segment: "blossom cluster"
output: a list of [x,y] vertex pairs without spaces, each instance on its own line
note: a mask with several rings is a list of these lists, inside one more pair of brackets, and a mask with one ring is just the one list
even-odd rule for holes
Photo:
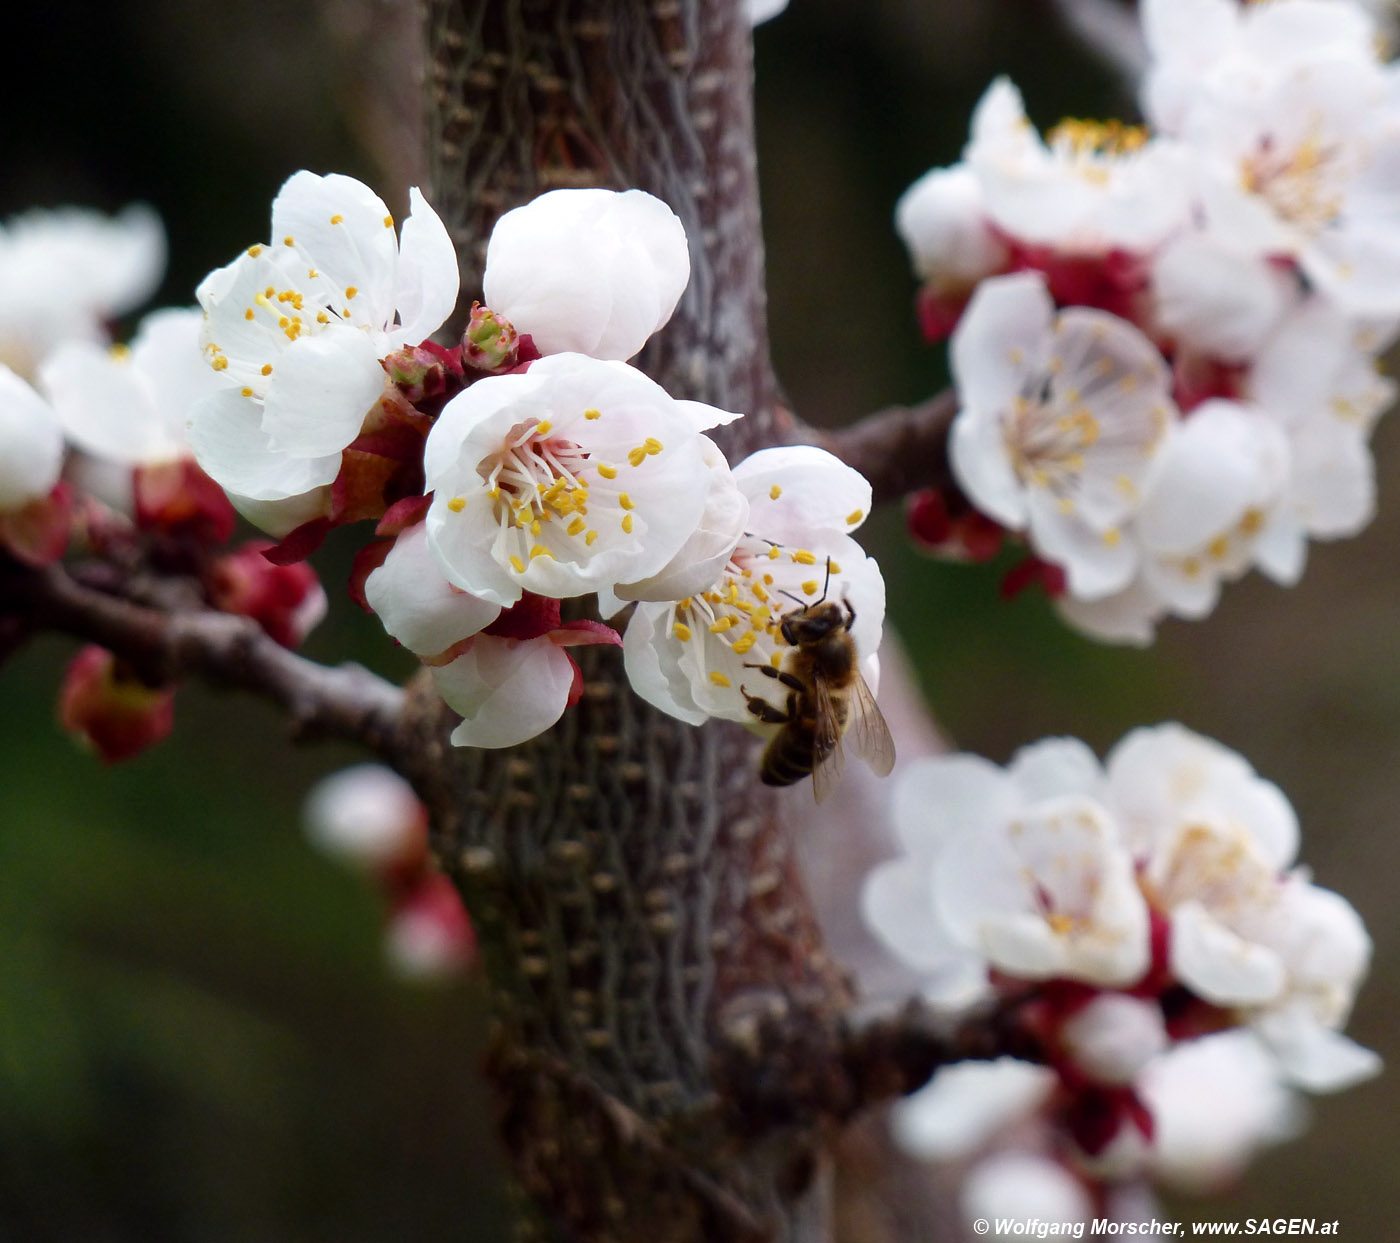
[[923,282],[919,308],[928,336],[951,335],[951,367],[962,405],[951,432],[951,463],[959,491],[915,498],[911,530],[930,549],[985,559],[1010,535],[1026,543],[1038,577],[1071,624],[1102,640],[1146,644],[1163,616],[1199,618],[1213,610],[1222,585],[1254,567],[1287,586],[1302,575],[1309,540],[1350,537],[1371,521],[1375,508],[1370,432],[1395,393],[1375,362],[1400,328],[1400,120],[1395,67],[1379,60],[1375,19],[1350,0],[1242,5],[1235,0],[1144,0],[1140,10],[1151,61],[1140,90],[1147,126],[1065,120],[1042,138],[1029,123],[1019,91],[1005,78],[993,83],[976,108],[962,162],[921,177],[900,200],[896,221]]
[[[1372,944],[1357,914],[1342,897],[1315,884],[1297,860],[1299,825],[1286,797],[1235,753],[1174,723],[1134,730],[1101,762],[1077,739],[1053,738],[1021,749],[1004,769],[966,753],[921,761],[906,770],[894,792],[893,815],[904,853],[870,873],[861,898],[867,922],[892,952],[916,972],[931,1003],[956,1008],[999,997],[1045,1052],[1045,1067],[1014,1063],[946,1071],[901,1107],[896,1130],[910,1151],[933,1158],[971,1151],[1009,1120],[1037,1114],[1058,1136],[1073,1178],[1113,1182],[1148,1175],[1170,1185],[1205,1189],[1237,1172],[1256,1146],[1287,1133],[1297,1116],[1294,1089],[1330,1093],[1377,1074],[1380,1059],[1341,1033],[1369,961]],[[1200,1100],[1224,1081],[1242,1098],[1236,1131],[1203,1120]]]
[[[94,554],[130,569],[185,573],[206,605],[253,618],[281,645],[296,647],[325,612],[326,597],[309,566],[275,566],[263,556],[271,542],[252,539],[230,549],[236,515],[223,491],[196,466],[184,432],[191,406],[221,384],[198,354],[199,310],[170,308],[146,316],[129,344],[111,345],[106,324],[144,301],[162,277],[165,249],[163,228],[149,208],[132,207],[113,219],[77,209],[28,213],[0,231],[0,552],[30,566],[50,565],[70,551]],[[68,666],[59,698],[59,720],[108,763],[129,758],[170,733],[176,688],[148,685],[124,663],[100,647],[86,647]]]
[[[488,242],[482,292],[458,345],[447,348],[430,341],[457,301],[457,259],[440,220],[417,191],[399,239],[379,197],[352,178],[302,173],[290,178],[273,203],[271,235],[201,283],[201,349],[216,386],[189,411],[189,442],[198,461],[246,516],[280,539],[275,556],[290,563],[306,555],[333,525],[374,518],[379,540],[362,549],[352,589],[396,640],[422,659],[443,699],[463,718],[451,738],[464,747],[513,746],[549,728],[582,693],[582,674],[568,649],[582,644],[623,644],[632,685],[648,701],[689,722],[720,716],[760,726],[752,706],[772,682],[744,669],[784,663],[783,614],[828,595],[851,602],[860,652],[873,657],[885,606],[880,573],[849,536],[870,510],[870,488],[860,476],[819,449],[771,449],[733,468],[707,433],[742,416],[672,395],[628,362],[670,318],[690,278],[689,248],[682,222],[663,202],[640,191],[572,190],[551,192],[500,217]],[[593,596],[604,618],[634,606],[626,635],[586,615],[565,620],[564,602]]]

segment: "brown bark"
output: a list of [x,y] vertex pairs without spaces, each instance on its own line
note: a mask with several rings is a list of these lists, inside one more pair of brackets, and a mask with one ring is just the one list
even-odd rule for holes
[[[718,722],[696,730],[663,716],[630,693],[614,650],[588,649],[586,698],[549,734],[506,753],[447,753],[443,711],[423,701],[424,790],[436,811],[435,846],[471,907],[496,997],[493,1078],[499,1091],[501,1132],[541,1233],[596,1240],[822,1239],[828,1236],[821,1130],[810,1117],[745,1133],[734,1121],[717,1049],[762,1024],[827,1031],[847,1000],[844,982],[826,957],[771,792],[758,783],[756,746],[744,729]],[[486,235],[500,212],[558,186],[642,187],[664,199],[682,219],[692,244],[692,278],[675,316],[639,363],[673,394],[748,413],[721,440],[733,458],[778,439],[764,318],[763,266],[752,141],[750,31],[736,4],[692,0],[433,0],[429,7],[431,197],[460,246],[464,290],[478,290]]]

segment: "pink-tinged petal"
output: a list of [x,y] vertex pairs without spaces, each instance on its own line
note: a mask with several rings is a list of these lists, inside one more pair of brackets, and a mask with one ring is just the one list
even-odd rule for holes
[[48,494],[58,480],[63,454],[62,432],[52,408],[30,386],[7,367],[0,363],[0,511],[18,509]]
[[369,335],[353,328],[297,338],[279,355],[266,399],[262,422],[271,449],[308,459],[340,452],[357,437],[366,416],[385,389],[386,377],[379,363],[377,345]]
[[565,623],[548,634],[549,641],[561,647],[592,645],[603,645],[622,646],[622,637],[617,631],[601,622],[585,619],[579,619]]
[[1041,372],[1049,349],[1054,304],[1039,273],[1027,272],[991,279],[980,284],[951,340],[951,368],[963,407],[994,414],[1005,409],[1019,393],[1025,376]]
[[440,327],[454,309],[459,291],[459,267],[455,249],[443,223],[418,189],[410,188],[410,214],[402,226],[395,280],[394,304],[398,311],[401,327],[389,329],[390,335],[409,345],[416,345]]
[[298,496],[330,484],[340,471],[340,452],[318,457],[294,457],[273,449],[261,426],[262,406],[241,396],[237,390],[229,389],[211,395],[199,403],[192,412],[188,440],[202,469],[228,491],[252,501],[276,501]]
[[677,398],[675,402],[676,409],[690,418],[695,431],[706,431],[717,426],[725,426],[736,421],[744,416],[743,412],[726,411],[702,402]]
[[1287,982],[1285,969],[1277,954],[1266,947],[1245,940],[1211,915],[1203,906],[1194,901],[1181,904],[1171,912],[1170,962],[1173,973],[1187,987],[1204,999],[1222,1006],[1256,1005],[1266,1003],[1280,996]]
[[287,180],[272,203],[272,246],[274,253],[286,246],[288,237],[342,293],[353,287],[356,321],[384,326],[393,314],[394,279],[399,249],[390,213],[380,197],[358,180],[341,174],[317,175],[303,169]]
[[523,641],[479,636],[468,652],[448,665],[432,670],[433,681],[446,703],[465,718],[450,735],[454,745],[493,749],[516,745],[545,731],[559,719],[567,704],[574,677],[574,664],[569,655],[546,639]]

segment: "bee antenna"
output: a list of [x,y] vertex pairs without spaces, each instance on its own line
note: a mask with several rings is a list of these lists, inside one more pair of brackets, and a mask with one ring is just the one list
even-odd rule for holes
[[820,599],[815,603],[819,604],[824,603],[828,595],[831,572],[831,559],[829,554],[826,559],[826,573],[822,593]]
[[806,602],[795,594],[785,590],[780,589],[778,593],[788,597],[796,603],[802,608],[808,607]]

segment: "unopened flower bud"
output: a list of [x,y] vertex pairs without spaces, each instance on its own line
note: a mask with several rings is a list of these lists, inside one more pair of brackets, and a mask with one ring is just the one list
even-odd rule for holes
[[407,895],[392,913],[386,936],[385,951],[392,965],[401,975],[422,980],[449,978],[469,969],[476,957],[476,938],[470,920],[458,894],[446,877],[437,872],[426,872],[417,887]]
[[221,611],[252,617],[270,637],[285,647],[295,648],[325,615],[327,603],[325,594],[312,568],[304,562],[278,566],[267,560],[263,553],[274,546],[271,541],[254,540],[215,561],[206,578],[206,585],[212,605]]
[[520,335],[510,322],[477,301],[472,308],[470,320],[463,334],[462,351],[465,361],[478,370],[488,372],[504,372],[517,365],[520,340]]
[[129,759],[169,735],[173,724],[174,687],[149,687],[123,666],[112,653],[96,645],[83,648],[67,668],[60,693],[59,718],[64,728],[92,747],[106,764]]
[[462,383],[462,359],[460,350],[449,350],[425,340],[421,345],[406,346],[387,355],[381,361],[390,380],[410,403],[417,405],[427,399],[449,395],[459,390]]

